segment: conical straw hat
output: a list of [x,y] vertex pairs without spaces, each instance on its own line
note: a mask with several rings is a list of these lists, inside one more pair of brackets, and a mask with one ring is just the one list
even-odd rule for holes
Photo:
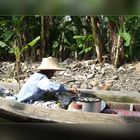
[[57,58],[49,57],[47,58],[42,58],[42,60],[41,65],[36,69],[41,70],[52,70],[63,71],[64,69],[60,67],[60,66],[58,62]]

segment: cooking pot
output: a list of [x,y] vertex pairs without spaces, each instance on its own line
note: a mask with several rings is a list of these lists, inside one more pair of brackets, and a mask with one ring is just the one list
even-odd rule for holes
[[77,101],[79,104],[82,104],[82,111],[87,112],[95,112],[99,113],[101,110],[101,100],[97,98],[93,98],[89,97],[91,98],[78,98]]

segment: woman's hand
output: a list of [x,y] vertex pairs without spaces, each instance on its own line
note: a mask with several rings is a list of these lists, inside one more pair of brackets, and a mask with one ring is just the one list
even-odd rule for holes
[[79,91],[75,88],[69,88],[68,91],[69,92],[72,94],[77,94],[78,92]]

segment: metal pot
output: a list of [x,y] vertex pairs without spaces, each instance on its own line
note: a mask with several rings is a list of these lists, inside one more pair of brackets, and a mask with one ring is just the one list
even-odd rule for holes
[[101,110],[101,100],[96,98],[82,98],[78,100],[78,103],[82,104],[82,111],[87,112],[95,112],[99,113]]

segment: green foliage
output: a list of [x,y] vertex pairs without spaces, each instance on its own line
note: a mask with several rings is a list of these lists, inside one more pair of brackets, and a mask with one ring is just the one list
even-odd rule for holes
[[13,36],[13,32],[12,32],[8,30],[6,31],[5,32],[2,36],[4,38],[4,42],[8,42],[11,38]]
[[20,29],[20,24],[21,24],[25,16],[12,16],[11,22],[16,26],[18,26]]
[[120,35],[125,41],[124,47],[125,46],[129,46],[131,41],[131,37],[129,33],[127,32],[121,32]]
[[136,48],[136,44],[136,42],[139,42],[140,44],[139,39],[139,35],[137,34],[136,36],[136,34],[140,27],[140,18],[139,16],[127,15],[129,16],[125,16],[125,20],[126,20],[124,24],[125,30],[125,34],[127,31],[127,34],[123,35],[123,37],[126,42],[124,45],[128,47],[125,47],[125,55],[126,57],[131,59],[135,57],[137,54],[140,55],[139,51],[136,51],[134,50],[136,49],[138,50],[140,48]]
[[[89,16],[52,16],[50,21],[47,25],[47,32],[46,37],[47,43],[46,48],[49,50],[46,50],[46,57],[49,51],[53,54],[52,55],[61,57],[62,55],[69,56],[65,54],[66,50],[70,56],[74,58],[75,52],[81,54],[83,58],[85,54],[94,53],[92,50],[94,46],[93,42],[91,22]],[[40,16],[18,16],[14,15],[12,16],[0,16],[0,55],[4,58],[11,57],[15,59],[13,56],[16,54],[18,56],[22,54],[24,60],[26,52],[28,52],[30,60],[32,52],[36,52],[38,48],[40,53],[43,49],[38,44],[35,49],[31,48],[38,38],[35,37],[40,35]],[[135,58],[140,56],[140,28],[140,16],[128,15],[123,16],[124,19],[120,25],[120,16],[98,16],[99,20],[99,26],[104,45],[109,48],[105,48],[106,54],[107,50],[109,52],[110,41],[110,37],[108,33],[108,24],[112,21],[115,25],[114,34],[121,36],[121,40],[124,42],[120,45],[124,45],[124,50],[126,58]],[[31,42],[28,45],[27,42]],[[10,51],[12,53],[9,53],[9,49]],[[34,40],[33,42],[30,40]],[[35,58],[39,56],[37,55]],[[16,42],[13,41],[16,40]]]
[[114,23],[118,24],[118,16],[107,16],[107,18],[109,21],[113,21]]
[[137,46],[135,44],[139,39],[138,40],[139,36],[140,35],[136,35],[135,37],[136,32],[139,30],[140,26],[140,18],[139,16],[131,15],[126,15],[128,16],[124,16],[124,21],[122,25],[119,24],[119,16],[107,16],[107,17],[109,21],[113,21],[113,24],[114,22],[117,28],[117,32],[115,32],[119,34],[124,41],[124,47],[125,45],[124,49],[125,55],[127,58],[131,58],[135,56],[138,51],[133,50],[137,48],[133,46]]
[[64,33],[66,39],[69,45],[75,44],[75,40],[73,38],[74,34],[72,30],[66,30]]
[[[3,54],[3,59],[9,57],[9,56],[13,58],[12,60],[14,60],[15,59],[13,53],[11,53],[11,49],[8,47],[6,46],[12,46],[14,44],[14,40],[16,40],[18,41],[18,45],[17,45],[20,49],[21,51],[22,46],[24,46],[29,42],[35,38],[36,36],[40,35],[40,17],[30,16],[1,16],[0,19],[0,40],[6,43],[8,45],[3,47],[3,49],[0,45],[0,53]],[[17,52],[17,49],[14,51]],[[28,51],[31,51],[29,48]],[[27,33],[27,37],[26,35]]]
[[22,48],[21,52],[22,54],[24,50],[28,49],[28,48],[33,46],[40,40],[40,36],[37,37],[33,40],[27,44],[27,45]]
[[36,38],[30,42],[20,50],[19,46],[16,45],[16,39],[13,43],[13,44],[12,48],[9,47],[11,51],[12,54],[13,52],[16,58],[16,67],[17,79],[19,80],[17,80],[19,84],[19,90],[20,88],[20,82],[19,75],[20,61],[21,54],[27,49],[30,47],[34,46],[40,39],[40,36]]
[[2,48],[7,46],[7,44],[3,43],[5,42],[0,41],[0,45]]
[[9,47],[11,51],[11,53],[14,53],[16,57],[16,60],[18,60],[23,52],[30,47],[34,46],[40,39],[40,36],[37,37],[26,45],[22,47],[21,51],[20,49],[17,45],[16,47],[16,42],[14,42],[12,47]]
[[77,45],[79,46],[76,46],[82,50],[78,53],[81,54],[86,54],[90,51],[92,51],[90,50],[94,47],[90,46],[87,46],[86,44],[87,42],[92,40],[93,38],[93,36],[92,35],[89,35],[85,36],[75,36],[72,38],[76,39]]
[[140,38],[139,36],[140,32],[139,28],[140,30],[140,16],[132,16],[132,17],[126,24],[126,30],[130,33],[131,37],[131,42],[129,47],[125,48],[125,53],[128,57],[129,58],[135,58],[140,56],[140,51],[139,47],[140,43]]

